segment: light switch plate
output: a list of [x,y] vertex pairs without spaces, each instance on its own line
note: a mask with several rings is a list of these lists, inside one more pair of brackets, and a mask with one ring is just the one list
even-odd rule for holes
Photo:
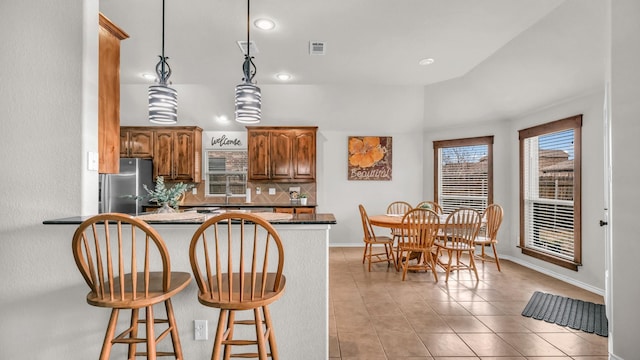
[[98,153],[96,152],[87,152],[87,169],[91,171],[97,171],[98,169]]
[[261,187],[256,187],[256,195],[260,195],[261,193]]
[[269,188],[269,195],[275,195],[276,193],[276,189],[274,188]]

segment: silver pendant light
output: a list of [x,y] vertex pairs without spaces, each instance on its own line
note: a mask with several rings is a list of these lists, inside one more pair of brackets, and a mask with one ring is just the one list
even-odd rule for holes
[[177,123],[177,91],[166,84],[172,84],[168,80],[171,74],[171,69],[167,61],[169,58],[164,56],[165,14],[165,1],[162,1],[162,55],[159,55],[160,60],[156,65],[157,85],[151,85],[148,92],[149,104],[149,121],[153,123],[165,125]]
[[237,122],[245,124],[252,124],[259,123],[261,118],[261,95],[260,88],[255,85],[252,81],[256,73],[256,67],[253,62],[253,58],[250,54],[250,0],[247,0],[247,35],[246,52],[243,65],[243,83],[236,86],[235,95],[235,118]]

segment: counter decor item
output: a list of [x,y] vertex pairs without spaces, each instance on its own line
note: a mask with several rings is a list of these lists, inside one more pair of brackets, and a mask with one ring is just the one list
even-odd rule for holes
[[300,205],[307,205],[307,203],[308,195],[303,193],[298,196],[300,203]]
[[156,211],[159,213],[166,213],[175,212],[177,209],[181,198],[182,198],[186,192],[195,186],[192,184],[185,184],[181,182],[175,184],[169,188],[165,186],[164,180],[164,176],[157,176],[155,188],[156,189],[150,190],[145,183],[143,186],[148,193],[149,201],[158,203],[161,207]]

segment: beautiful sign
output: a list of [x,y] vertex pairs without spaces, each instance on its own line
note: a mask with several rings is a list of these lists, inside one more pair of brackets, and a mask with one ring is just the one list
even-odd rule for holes
[[362,136],[349,136],[348,149],[348,180],[381,180],[390,181],[392,178],[392,137]]

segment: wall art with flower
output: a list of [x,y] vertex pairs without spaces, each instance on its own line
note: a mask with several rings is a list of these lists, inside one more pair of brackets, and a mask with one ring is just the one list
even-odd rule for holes
[[348,180],[381,180],[388,181],[392,180],[392,137],[370,136],[349,136],[348,147]]

